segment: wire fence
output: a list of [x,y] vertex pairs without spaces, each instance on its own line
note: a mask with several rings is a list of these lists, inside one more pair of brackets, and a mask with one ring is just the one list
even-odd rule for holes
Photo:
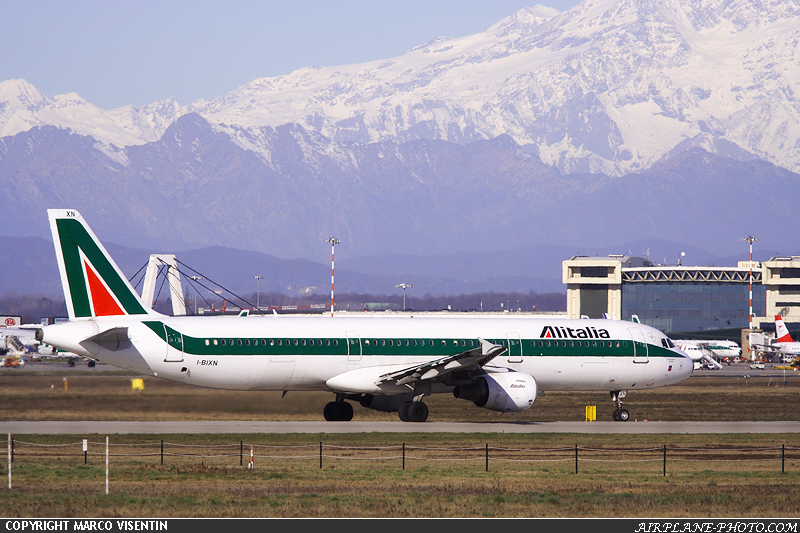
[[385,446],[346,446],[319,442],[296,445],[283,445],[248,443],[196,444],[171,443],[163,440],[139,443],[83,440],[54,444],[18,440],[8,435],[8,476],[11,489],[11,473],[15,464],[94,464],[105,462],[107,473],[110,463],[120,467],[134,463],[182,467],[199,464],[206,467],[281,468],[322,468],[343,464],[402,469],[453,466],[486,470],[506,468],[557,468],[564,472],[576,473],[624,465],[626,469],[663,474],[700,468],[713,471],[734,471],[742,469],[746,462],[748,470],[787,471],[787,466],[800,466],[800,446],[784,445],[759,447],[736,445],[715,445],[704,447],[683,447],[664,444],[656,447],[594,447],[577,445],[562,447],[500,447],[487,444],[463,447],[428,447],[403,443]]

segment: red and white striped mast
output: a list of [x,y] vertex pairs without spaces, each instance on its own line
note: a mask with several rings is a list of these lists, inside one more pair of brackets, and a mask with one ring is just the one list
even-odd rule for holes
[[753,273],[753,242],[757,242],[759,240],[757,238],[751,235],[744,240],[749,243],[749,255],[750,253],[749,262],[750,271],[749,278],[750,285],[749,294],[749,301],[750,305],[749,310],[749,329],[753,330],[752,329],[753,303],[752,293]]
[[325,241],[331,244],[331,263],[332,267],[331,278],[331,317],[335,316],[334,315],[334,249],[335,245],[341,242],[337,239],[332,237]]
[[758,239],[752,235],[745,238],[745,241],[749,243],[749,252],[750,250],[749,265],[750,270],[749,277],[749,281],[750,285],[749,292],[749,329],[752,334],[753,300],[752,292],[753,276],[753,259],[752,255],[753,243],[758,241]]

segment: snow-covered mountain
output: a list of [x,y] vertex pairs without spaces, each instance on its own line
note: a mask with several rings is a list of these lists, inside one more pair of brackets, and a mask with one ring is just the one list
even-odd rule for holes
[[666,155],[694,146],[741,159],[756,157],[797,172],[800,168],[800,7],[794,0],[588,0],[565,12],[539,6],[525,8],[480,33],[460,38],[436,38],[395,58],[354,65],[304,68],[284,76],[257,79],[209,102],[201,101],[181,107],[171,99],[144,106],[101,111],[73,93],[49,99],[21,80],[0,83],[0,136],[12,135],[38,125],[53,125],[92,137],[104,144],[119,148],[156,141],[177,117],[194,111],[268,162],[272,156],[267,137],[271,128],[295,123],[336,143],[437,139],[460,143],[508,135],[547,164],[558,167],[564,173],[600,173],[615,176],[646,169]]
[[742,238],[755,233],[768,248],[799,254],[800,228],[791,217],[800,203],[800,7],[795,0],[588,0],[563,13],[539,6],[521,10],[480,33],[462,38],[437,38],[395,58],[358,65],[305,68],[284,76],[258,79],[215,100],[181,106],[171,98],[142,107],[101,110],[73,94],[48,98],[22,79],[0,82],[0,208],[5,216],[0,235],[49,237],[44,208],[79,208],[103,240],[165,253],[210,246],[223,246],[324,262],[328,256],[327,237],[340,237],[342,258],[397,253],[432,256],[466,251],[499,276],[519,277],[519,270],[501,271],[504,265],[532,270],[532,262],[507,249],[610,250],[627,242],[657,240],[685,244],[727,257],[742,249]]

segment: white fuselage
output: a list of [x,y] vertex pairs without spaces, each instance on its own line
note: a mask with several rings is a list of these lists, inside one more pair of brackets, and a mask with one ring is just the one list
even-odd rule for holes
[[800,342],[795,341],[783,342],[779,342],[773,341],[769,346],[782,354],[787,355],[800,355]]
[[[472,317],[336,316],[171,317],[155,315],[142,318],[108,316],[43,327],[44,342],[116,366],[198,386],[238,390],[332,390],[325,382],[336,376],[356,369],[373,369],[380,374],[476,348],[479,337],[507,347],[507,351],[486,365],[530,374],[537,380],[539,390],[627,390],[659,387],[683,381],[692,373],[692,361],[657,330],[641,324],[610,320],[572,320],[547,318],[476,316]],[[439,382],[431,392],[447,392],[447,386]],[[109,332],[98,342],[85,340]],[[124,330],[124,336],[112,333]]]

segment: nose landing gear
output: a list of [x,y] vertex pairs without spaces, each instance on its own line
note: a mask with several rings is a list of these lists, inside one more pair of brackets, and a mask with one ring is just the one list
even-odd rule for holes
[[612,400],[616,404],[617,408],[613,412],[612,417],[614,421],[620,421],[624,422],[629,420],[630,416],[628,410],[621,407],[623,402],[622,401],[627,395],[627,390],[622,390],[620,391],[611,391],[610,395]]

